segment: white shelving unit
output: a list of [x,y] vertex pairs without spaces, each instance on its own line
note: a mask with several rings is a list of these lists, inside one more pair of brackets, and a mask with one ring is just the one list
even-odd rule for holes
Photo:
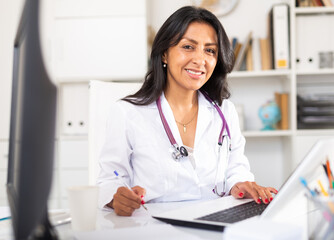
[[[318,56],[316,54],[321,51],[330,51],[334,52],[334,7],[305,7],[303,8],[292,8],[294,16],[294,21],[291,30],[294,35],[294,55],[292,55],[293,59],[299,58],[298,53],[298,49],[301,51],[298,44],[304,44],[302,46],[306,53],[303,54],[309,54],[309,58],[316,60]],[[316,92],[325,90],[333,93],[334,89],[334,68],[320,69],[318,63],[309,68],[297,66],[300,64],[295,62],[294,67],[296,94],[306,92]],[[297,129],[297,126],[294,130],[293,138],[293,148],[292,155],[294,164],[297,164],[306,153],[311,146],[319,139],[324,138],[330,138],[334,137],[334,129]],[[323,31],[327,34],[319,34],[320,31]]]
[[[250,71],[244,71],[232,72],[228,77],[232,94],[232,102],[243,105],[245,124],[244,135],[247,141],[246,148],[246,153],[253,167],[256,176],[260,176],[257,180],[263,184],[280,185],[302,159],[312,145],[320,138],[329,138],[334,136],[334,129],[314,129],[302,130],[297,128],[297,95],[301,90],[300,86],[307,84],[311,87],[322,85],[334,86],[334,68],[328,69],[319,69],[316,52],[325,50],[323,46],[317,46],[316,37],[332,37],[330,41],[334,42],[334,7],[311,7],[299,8],[295,6],[295,0],[270,1],[254,0],[251,5],[245,0],[241,0],[233,13],[220,19],[230,37],[237,37],[242,40],[250,30],[257,37],[266,37],[267,31],[267,26],[259,26],[248,24],[241,26],[243,33],[238,29],[235,23],[242,16],[247,19],[246,5],[249,9],[248,14],[256,15],[259,19],[268,14],[272,5],[278,3],[287,3],[290,7],[290,55],[291,65],[288,70]],[[269,100],[274,100],[273,91],[283,91],[289,93],[289,130],[260,131],[261,125],[257,113],[259,106]],[[296,61],[301,46],[300,33],[307,33],[320,26],[322,31],[326,31],[327,35],[315,36],[312,44],[302,45],[304,49],[309,49],[313,61],[310,68],[301,68]],[[274,179],[270,183],[270,178],[265,172],[274,172]],[[309,23],[301,26],[300,17],[307,19]],[[309,18],[315,17],[317,21],[313,27]],[[326,46],[328,51],[334,51],[334,44]],[[276,170],[273,166],[279,167],[278,175]],[[324,20],[324,25],[319,24]],[[265,151],[266,148],[273,151]],[[265,157],[267,161],[262,160]]]

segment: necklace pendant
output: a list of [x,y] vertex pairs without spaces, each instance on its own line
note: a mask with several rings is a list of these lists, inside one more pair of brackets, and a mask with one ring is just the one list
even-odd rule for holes
[[185,134],[186,132],[186,125],[183,125],[183,130]]

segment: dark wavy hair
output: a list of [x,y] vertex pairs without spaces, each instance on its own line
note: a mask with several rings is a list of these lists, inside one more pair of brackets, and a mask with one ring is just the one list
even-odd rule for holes
[[134,94],[125,97],[124,100],[136,105],[147,105],[157,100],[158,98],[166,88],[167,84],[167,73],[163,66],[162,58],[165,52],[171,47],[177,45],[184,35],[190,23],[197,22],[203,22],[212,26],[216,32],[218,40],[218,52],[217,63],[211,77],[200,89],[203,90],[209,95],[211,99],[221,105],[223,100],[230,97],[230,93],[228,89],[228,85],[225,76],[233,70],[234,62],[234,53],[225,31],[221,23],[215,15],[206,9],[189,6],[185,6],[173,13],[165,22],[157,33],[152,46],[150,62],[150,66],[141,89]]

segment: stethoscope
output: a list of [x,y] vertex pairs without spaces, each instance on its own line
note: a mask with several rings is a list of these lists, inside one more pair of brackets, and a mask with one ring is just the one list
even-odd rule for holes
[[[217,103],[210,99],[210,97],[204,91],[200,91],[203,95],[214,107],[216,109],[222,120],[222,128],[219,135],[218,144],[218,155],[217,168],[215,180],[215,186],[212,191],[219,196],[224,196],[226,192],[227,172],[227,165],[231,148],[230,140],[231,138],[229,128],[226,120],[220,108]],[[162,123],[169,140],[171,144],[173,149],[172,154],[173,159],[178,162],[184,157],[188,157],[188,150],[183,146],[179,146],[176,141],[170,129],[162,110],[160,96],[156,101],[157,106]],[[218,176],[221,169],[225,169],[224,174],[224,181],[222,186],[223,190],[219,193],[218,188]],[[221,150],[223,147],[225,145],[226,151],[225,161],[221,164],[219,164],[221,161]],[[224,134],[225,130],[228,135]],[[226,140],[224,145],[224,141],[225,137]]]

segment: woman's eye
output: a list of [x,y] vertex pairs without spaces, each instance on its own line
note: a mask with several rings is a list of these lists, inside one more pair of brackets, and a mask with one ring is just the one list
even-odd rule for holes
[[185,45],[184,47],[183,45],[183,48],[189,50],[189,49],[193,49],[193,47],[189,45]]
[[207,49],[206,51],[211,54],[214,55],[216,54],[216,51],[213,49]]

